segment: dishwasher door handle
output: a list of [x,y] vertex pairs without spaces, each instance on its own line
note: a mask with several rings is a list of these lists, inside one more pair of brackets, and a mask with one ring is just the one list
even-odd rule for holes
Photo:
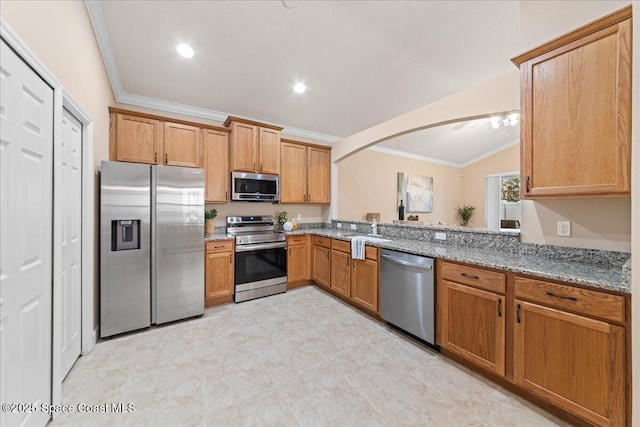
[[422,264],[414,263],[397,258],[384,254],[382,254],[381,257],[386,259],[392,262],[403,265],[408,266],[414,267],[426,270],[431,270],[434,268],[430,265],[426,265]]

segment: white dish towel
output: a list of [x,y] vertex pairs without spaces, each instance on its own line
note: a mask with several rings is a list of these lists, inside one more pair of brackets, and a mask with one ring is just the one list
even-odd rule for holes
[[363,237],[354,237],[351,241],[351,254],[353,259],[364,260],[365,258],[365,243],[367,239]]

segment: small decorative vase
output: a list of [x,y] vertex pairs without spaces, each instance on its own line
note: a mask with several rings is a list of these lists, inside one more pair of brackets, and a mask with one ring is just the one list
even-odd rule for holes
[[215,228],[214,219],[205,219],[205,234],[208,235],[214,234]]

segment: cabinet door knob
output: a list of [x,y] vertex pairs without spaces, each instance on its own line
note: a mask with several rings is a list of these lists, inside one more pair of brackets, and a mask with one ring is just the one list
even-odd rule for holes
[[228,191],[225,191],[225,201],[228,200]]
[[466,273],[462,272],[464,273],[461,273],[461,276],[471,279],[476,279],[476,280],[480,279],[480,277],[475,275],[470,275]]
[[169,163],[168,162],[168,153],[165,153],[165,164]]
[[331,258],[330,257],[330,255],[328,251],[327,253],[327,259]]
[[502,298],[498,299],[498,304],[497,309],[498,313],[498,317],[501,317],[502,315]]
[[530,176],[526,176],[525,184],[526,192],[528,193],[530,190]]
[[260,166],[260,171],[264,170],[263,169],[263,165],[261,161]]
[[230,264],[232,264],[232,259],[233,255],[231,254],[230,253],[229,258]]
[[157,152],[155,152],[154,155],[154,163],[157,163]]
[[519,304],[517,304],[517,310],[516,315],[517,323],[521,323],[520,313],[521,307],[521,305]]
[[310,202],[311,200],[311,196],[309,193],[308,198],[308,200],[306,201]]

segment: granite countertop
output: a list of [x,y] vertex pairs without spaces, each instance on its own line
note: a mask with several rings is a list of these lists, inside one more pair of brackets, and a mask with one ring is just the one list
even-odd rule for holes
[[230,235],[226,233],[216,233],[209,235],[205,235],[204,240],[205,242],[208,241],[231,240],[235,240],[234,236]]
[[[415,240],[399,239],[391,239],[387,242],[368,242],[367,244],[381,248],[394,250],[453,261],[463,262],[480,266],[499,269],[544,278],[556,280],[624,293],[631,293],[630,283],[626,278],[622,268],[613,266],[604,266],[554,259],[541,256],[525,255],[503,251],[479,249],[456,245],[444,244]],[[345,231],[339,231],[335,229],[299,229],[286,234],[309,234],[350,241],[353,236],[360,235],[353,232]]]

